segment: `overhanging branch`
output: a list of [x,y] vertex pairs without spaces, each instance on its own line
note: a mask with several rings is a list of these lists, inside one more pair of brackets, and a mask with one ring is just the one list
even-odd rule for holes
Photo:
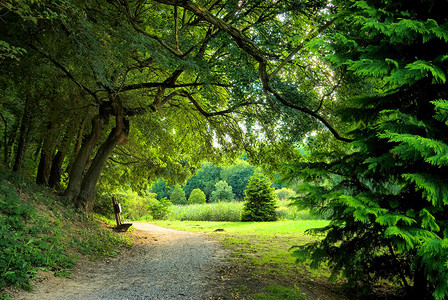
[[[330,131],[337,140],[348,142],[354,141],[351,139],[345,138],[340,135],[323,116],[319,115],[306,107],[298,106],[289,102],[278,92],[269,83],[270,78],[267,73],[267,60],[264,52],[250,39],[246,36],[237,28],[214,16],[206,9],[196,4],[189,0],[155,0],[156,2],[174,6],[179,6],[191,11],[196,15],[202,18],[228,34],[233,38],[238,47],[254,58],[259,64],[259,75],[265,91],[268,91],[276,97],[279,102],[286,106],[307,114],[315,118],[324,124]],[[320,28],[321,32],[335,21],[334,19]],[[301,47],[297,47],[296,52],[300,51]],[[196,106],[193,97],[192,104]],[[279,66],[275,72],[280,70]],[[198,110],[202,113],[199,106]],[[188,97],[188,93],[184,96]]]
[[190,102],[191,102],[198,112],[200,112],[203,116],[207,118],[216,116],[220,116],[228,114],[236,111],[237,109],[242,107],[257,104],[253,102],[245,102],[225,110],[213,112],[208,112],[204,110],[194,98],[191,94],[186,91],[181,91],[179,95],[188,98]]

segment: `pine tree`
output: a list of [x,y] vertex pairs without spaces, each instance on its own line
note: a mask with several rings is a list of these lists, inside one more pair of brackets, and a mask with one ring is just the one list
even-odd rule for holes
[[329,215],[331,222],[327,227],[313,230],[317,233],[326,233],[325,239],[296,248],[295,255],[301,260],[312,258],[314,267],[327,260],[334,275],[343,274],[351,286],[363,285],[368,286],[380,278],[393,279],[398,278],[406,290],[417,299],[448,299],[448,90],[446,84],[448,65],[448,21],[445,12],[448,8],[446,1],[336,1],[340,11],[344,16],[330,46],[331,62],[349,79],[363,83],[363,88],[351,89],[348,81],[346,85],[352,96],[347,107],[338,114],[353,127],[352,134],[355,139],[344,151],[333,149],[326,153],[314,154],[312,163],[306,156],[300,163],[289,166],[290,177],[306,179],[299,192],[306,194],[305,200],[297,204]]
[[276,221],[277,219],[276,209],[277,199],[274,193],[275,188],[271,187],[271,182],[266,178],[259,174],[256,174],[250,178],[250,180],[245,191],[245,200],[242,214],[241,219],[243,221]]

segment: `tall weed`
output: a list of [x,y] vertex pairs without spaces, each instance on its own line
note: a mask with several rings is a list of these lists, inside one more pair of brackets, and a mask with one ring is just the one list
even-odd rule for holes
[[240,221],[243,204],[242,202],[219,202],[217,203],[202,204],[182,205],[176,205],[172,207],[172,212],[167,218],[171,220],[190,221]]
[[[223,202],[202,204],[184,205],[175,205],[171,207],[171,213],[163,219],[185,221],[224,221],[235,222],[240,221],[243,208],[243,202],[232,201],[234,202]],[[311,215],[308,210],[298,210],[297,207],[289,206],[289,201],[283,200],[285,201],[278,201],[278,207],[276,211],[279,220],[312,220],[323,219],[319,216]]]

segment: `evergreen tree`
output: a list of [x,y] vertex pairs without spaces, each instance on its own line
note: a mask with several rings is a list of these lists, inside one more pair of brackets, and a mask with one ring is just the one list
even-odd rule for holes
[[[339,9],[343,16],[330,45],[331,63],[346,75],[346,91],[353,96],[348,107],[340,111],[340,117],[350,124],[355,141],[343,150],[324,148],[322,153],[315,153],[312,158],[303,157],[301,163],[290,165],[291,178],[301,177],[306,180],[299,192],[306,193],[305,200],[296,204],[330,215],[331,222],[328,226],[313,231],[327,236],[323,239],[305,246],[295,247],[298,260],[313,259],[312,267],[328,261],[334,276],[343,273],[351,286],[369,286],[380,278],[392,279],[399,278],[404,288],[417,299],[446,299],[448,295],[448,187],[448,90],[445,83],[448,66],[447,46],[448,36],[447,2],[443,1],[338,1]],[[359,88],[353,89],[355,81]]]
[[170,199],[171,203],[181,205],[187,204],[187,200],[185,194],[181,186],[182,185],[176,184],[173,190],[170,195]]
[[221,202],[221,201],[225,202],[229,202],[234,200],[234,194],[232,190],[232,187],[228,185],[229,184],[225,181],[220,181],[215,184],[215,190],[212,192],[210,200],[212,202]]
[[205,194],[202,190],[197,188],[192,191],[188,199],[188,204],[202,204],[206,203],[206,198]]
[[276,207],[277,199],[270,181],[258,173],[250,178],[250,180],[245,191],[246,195],[241,220],[244,221],[277,221]]

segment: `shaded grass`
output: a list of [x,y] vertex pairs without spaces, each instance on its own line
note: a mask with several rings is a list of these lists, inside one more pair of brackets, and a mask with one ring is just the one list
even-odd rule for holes
[[130,238],[123,235],[114,234],[109,230],[104,230],[98,223],[88,219],[83,215],[74,210],[70,204],[65,202],[47,189],[28,181],[17,174],[5,172],[0,172],[0,299],[9,298],[4,292],[4,288],[11,286],[32,290],[31,281],[36,275],[38,270],[51,271],[57,276],[68,276],[80,255],[86,255],[92,259],[97,259],[117,255],[122,247],[129,246],[132,242]]

